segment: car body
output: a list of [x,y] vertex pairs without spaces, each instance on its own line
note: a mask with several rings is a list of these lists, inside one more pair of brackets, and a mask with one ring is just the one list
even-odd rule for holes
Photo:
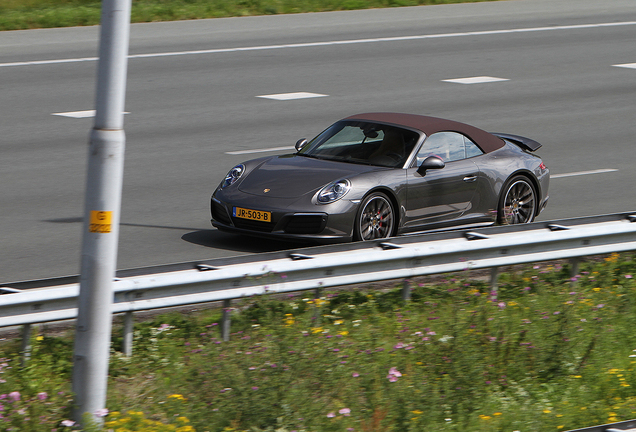
[[529,223],[546,207],[548,199],[549,172],[541,158],[532,153],[542,146],[534,140],[514,135],[490,133],[459,122],[421,115],[394,113],[366,113],[348,117],[335,123],[309,142],[298,140],[295,153],[254,159],[235,166],[216,189],[211,198],[212,224],[221,230],[251,235],[326,241],[368,240],[423,232],[501,224]]

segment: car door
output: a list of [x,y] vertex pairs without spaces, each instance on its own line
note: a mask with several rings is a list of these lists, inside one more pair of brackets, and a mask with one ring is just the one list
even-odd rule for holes
[[[482,153],[479,149],[461,134],[454,132],[439,132],[428,137],[423,144],[412,167],[407,170],[407,195],[403,225],[406,231],[413,231],[430,224],[439,224],[446,225],[454,219],[458,218],[472,206],[472,202],[478,185],[479,169],[470,157]],[[445,166],[440,169],[430,169],[423,173],[418,172],[418,167],[428,156],[437,156],[445,162]],[[473,146],[466,146],[467,141]]]

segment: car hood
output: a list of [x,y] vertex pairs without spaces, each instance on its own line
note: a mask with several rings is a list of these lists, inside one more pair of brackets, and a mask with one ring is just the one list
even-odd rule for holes
[[378,167],[323,160],[294,155],[286,155],[269,158],[249,172],[239,185],[239,190],[245,193],[276,198],[296,198],[309,193],[314,193],[320,188],[333,181],[343,178],[349,178],[358,174],[379,169]]

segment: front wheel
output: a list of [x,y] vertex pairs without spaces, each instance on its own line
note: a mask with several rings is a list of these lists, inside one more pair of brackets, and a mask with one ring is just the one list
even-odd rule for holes
[[355,221],[354,234],[355,240],[367,241],[377,239],[388,238],[393,234],[395,223],[395,213],[390,199],[383,193],[377,192],[371,194],[364,199],[359,210]]
[[530,180],[523,176],[517,176],[508,181],[503,189],[499,200],[498,213],[498,222],[504,225],[529,223],[533,221],[536,215],[536,194],[535,189]]

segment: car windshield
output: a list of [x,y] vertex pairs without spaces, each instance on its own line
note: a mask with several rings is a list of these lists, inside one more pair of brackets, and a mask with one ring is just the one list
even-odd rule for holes
[[321,159],[332,160],[394,168],[402,167],[419,139],[419,134],[410,130],[388,125],[357,121],[342,121],[336,123],[316,137],[299,151],[299,155]]

